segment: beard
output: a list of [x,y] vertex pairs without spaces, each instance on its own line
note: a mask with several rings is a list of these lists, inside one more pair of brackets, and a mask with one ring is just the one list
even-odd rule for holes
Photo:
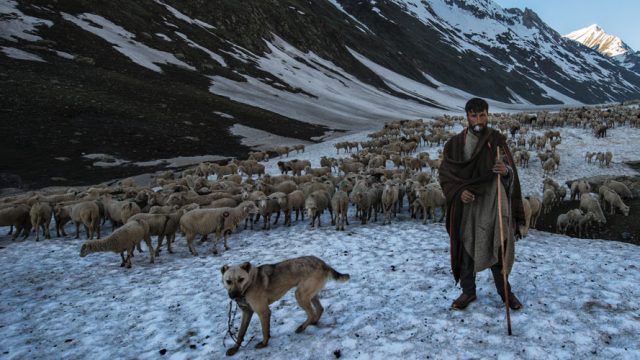
[[477,124],[474,126],[469,125],[469,129],[476,135],[481,135],[485,133],[487,129],[488,128],[484,125],[480,124]]

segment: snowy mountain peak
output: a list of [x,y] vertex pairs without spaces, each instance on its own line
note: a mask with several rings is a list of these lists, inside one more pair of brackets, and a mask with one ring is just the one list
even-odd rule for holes
[[612,57],[624,54],[632,49],[619,38],[613,35],[607,34],[598,24],[592,24],[590,26],[577,30],[566,35],[564,37],[577,41],[588,47],[594,49],[607,56]]

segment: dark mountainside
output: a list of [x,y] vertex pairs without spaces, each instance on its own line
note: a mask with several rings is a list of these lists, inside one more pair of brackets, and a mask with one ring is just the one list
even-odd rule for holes
[[[241,124],[278,135],[307,140],[324,135],[330,128],[290,118],[209,92],[212,75],[244,82],[247,75],[272,86],[302,96],[316,96],[293,86],[258,67],[256,59],[270,50],[266,43],[278,36],[304,53],[310,51],[340,67],[358,79],[402,100],[417,102],[445,110],[453,110],[434,100],[411,96],[393,89],[349,52],[349,48],[408,78],[432,86],[423,74],[431,74],[437,81],[462,90],[505,102],[516,101],[509,89],[533,104],[559,104],[560,100],[547,96],[537,82],[587,104],[637,98],[640,76],[601,56],[592,50],[563,38],[529,10],[508,9],[498,13],[485,6],[487,2],[450,0],[444,2],[471,13],[480,20],[512,24],[520,23],[539,33],[534,42],[521,42],[508,32],[495,39],[504,46],[492,47],[472,36],[456,33],[455,28],[443,19],[427,24],[419,19],[410,6],[400,1],[338,1],[357,21],[326,0],[164,1],[7,1],[16,11],[0,14],[0,22],[32,17],[50,22],[37,22],[31,33],[40,38],[28,39],[0,33],[0,46],[19,49],[41,57],[45,62],[19,60],[0,54],[0,95],[2,99],[0,129],[5,138],[1,146],[0,187],[34,188],[51,185],[81,185],[158,170],[163,167],[120,166],[107,168],[95,167],[85,154],[108,154],[131,161],[149,161],[158,159],[211,154],[229,157],[244,157],[250,149],[228,131],[233,124]],[[65,14],[76,17],[86,14],[99,15],[134,35],[132,39],[151,48],[171,54],[194,69],[159,63],[160,72],[138,65],[102,38],[65,19]],[[573,65],[576,74],[600,74],[604,68],[611,81],[580,81],[568,76],[556,76],[565,72],[558,64],[541,54],[537,46],[558,49],[557,54]],[[185,41],[184,37],[222,56],[226,66],[215,61],[205,51]],[[467,42],[482,49],[485,54],[458,50],[456,43]],[[598,68],[584,60],[585,56],[597,57]],[[57,51],[73,55],[64,58]],[[435,15],[427,2],[422,3]]]

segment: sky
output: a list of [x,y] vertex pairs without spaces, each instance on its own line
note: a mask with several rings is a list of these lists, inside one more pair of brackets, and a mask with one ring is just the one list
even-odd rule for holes
[[536,12],[543,21],[563,35],[596,23],[606,32],[619,37],[635,51],[640,51],[640,27],[636,26],[640,9],[640,1],[634,0],[565,0],[561,1],[553,0],[493,0],[504,8],[511,8],[516,7],[521,9],[528,8]]

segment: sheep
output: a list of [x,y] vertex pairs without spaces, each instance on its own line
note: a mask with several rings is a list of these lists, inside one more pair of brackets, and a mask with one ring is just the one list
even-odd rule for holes
[[550,212],[552,207],[555,202],[555,200],[556,196],[554,191],[550,189],[546,189],[543,194],[542,207],[543,214],[546,214]]
[[435,221],[435,208],[441,208],[442,212],[441,218],[436,221],[441,222],[444,218],[446,211],[446,199],[442,190],[438,184],[434,183],[421,187],[416,190],[416,197],[419,204],[423,209],[423,224],[426,224],[429,216]]
[[342,190],[338,190],[333,196],[331,200],[331,206],[334,213],[333,214],[335,219],[334,221],[336,225],[336,230],[344,231],[344,225],[349,225],[348,222],[347,215],[348,213],[349,197],[346,191]]
[[51,239],[49,227],[52,215],[52,208],[48,203],[40,202],[33,205],[30,210],[30,216],[32,227],[36,233],[36,241],[39,241],[39,228],[42,227],[43,232],[46,239]]
[[535,228],[537,223],[537,220],[541,212],[542,203],[539,198],[535,197],[530,197],[528,198],[531,210],[531,217],[530,224],[529,228]]
[[360,213],[361,222],[364,226],[370,218],[371,213],[371,199],[367,188],[363,189],[356,189],[355,187],[350,196],[352,201],[356,206],[356,213]]
[[605,180],[604,184],[617,193],[620,197],[625,199],[629,199],[633,198],[633,196],[631,192],[627,186],[623,183],[618,181],[612,180]]
[[281,146],[273,149],[273,151],[277,153],[280,157],[280,158],[284,155],[286,155],[287,158],[291,149],[287,146]]
[[[253,201],[246,201],[233,208],[201,209],[196,209],[188,212],[180,218],[180,230],[184,233],[187,240],[188,247],[192,255],[196,256],[198,255],[193,244],[193,240],[197,234],[205,236],[214,232],[216,233],[216,238],[213,245],[213,253],[217,255],[217,243],[226,226],[225,222],[228,217],[235,228],[240,221],[245,219],[251,213],[258,213],[258,209]],[[225,250],[229,249],[227,242],[227,234],[225,234],[224,243]]]
[[557,218],[556,226],[556,230],[557,232],[565,235],[570,224],[570,222],[569,218],[567,214],[563,213],[564,214],[560,214]]
[[249,157],[247,157],[251,160],[261,161],[265,161],[265,162],[269,160],[269,156],[266,152],[262,151],[259,151],[255,152],[249,152]]
[[137,203],[133,202],[126,202],[121,205],[120,210],[120,216],[122,223],[126,223],[128,219],[132,216],[141,212],[141,210]]
[[222,166],[214,163],[211,165],[215,174],[216,174],[218,180],[222,179],[223,176],[237,174],[238,170],[238,166],[236,164],[230,163],[226,165]]
[[10,226],[15,227],[15,232],[13,233],[12,240],[15,240],[22,231],[25,240],[29,235],[31,230],[30,207],[24,204],[15,204],[0,210],[0,226]]
[[294,181],[288,180],[275,185],[271,185],[263,182],[257,182],[256,190],[264,192],[264,194],[268,195],[275,192],[280,192],[288,194],[298,189],[298,185]]
[[384,213],[383,225],[391,223],[391,219],[392,211],[394,216],[396,215],[396,205],[398,201],[399,193],[398,185],[392,182],[388,181],[385,184],[381,198],[382,202],[383,213]]
[[354,161],[345,161],[341,158],[339,161],[339,170],[343,171],[345,175],[349,173],[357,173],[364,168],[364,164]]
[[550,175],[554,173],[556,171],[557,165],[554,159],[552,158],[548,158],[543,164],[544,175]]
[[374,217],[374,222],[377,222],[377,214],[382,211],[382,196],[383,188],[378,184],[374,184],[368,191],[371,204],[371,211],[369,217],[372,213]]
[[312,168],[308,166],[304,168],[305,174],[310,174],[315,177],[329,176],[331,173],[331,168],[329,167]]
[[320,166],[323,167],[327,167],[331,169],[332,169],[335,167],[337,167],[337,161],[336,159],[331,157],[329,158],[325,156],[321,156],[320,161]]
[[610,167],[610,164],[612,160],[612,156],[613,156],[611,152],[609,151],[607,151],[604,155],[604,162],[606,167]]
[[254,174],[258,176],[258,178],[259,178],[265,174],[265,166],[262,164],[257,163],[255,160],[247,160],[244,162],[253,162],[240,165],[239,168],[240,172],[245,174],[250,180]]
[[311,220],[310,226],[315,228],[316,218],[317,220],[317,227],[321,227],[320,217],[324,210],[328,209],[332,219],[333,215],[331,205],[331,198],[329,194],[326,190],[316,190],[310,194],[305,200],[305,210],[308,216]]
[[65,224],[71,220],[69,208],[64,208],[66,207],[59,205],[55,205],[53,213],[54,219],[56,223],[55,225],[56,229],[56,237],[64,236],[66,237],[67,235],[64,229]]
[[[264,196],[265,196],[265,193],[261,191],[255,190],[257,191],[243,193],[243,201],[250,201],[254,202],[255,205],[259,199]],[[251,224],[251,230],[253,230],[254,223],[256,223],[259,219],[259,211],[255,214],[249,214],[249,215],[245,220],[245,224],[244,229],[247,229],[248,222],[249,223]],[[254,217],[257,213],[258,217],[254,219]]]
[[581,196],[579,208],[586,213],[587,212],[591,212],[595,215],[596,221],[600,224],[606,224],[606,219],[603,212],[598,199],[591,194],[588,193]]
[[531,224],[531,214],[532,216],[531,206],[529,200],[523,197],[522,201],[525,218],[525,224],[518,227],[518,234],[517,234],[520,239],[525,237],[528,235],[528,231]]
[[305,151],[305,145],[303,144],[292,145],[292,150],[295,150],[297,155],[300,152],[304,153]]
[[[133,250],[143,238],[149,249],[152,249],[151,240],[149,234],[149,226],[145,220],[139,219],[129,222],[117,229],[112,233],[104,238],[99,240],[89,240],[82,244],[79,256],[84,257],[91,253],[100,252],[113,252],[120,253],[122,260],[121,267],[125,266],[130,269],[132,265]],[[154,251],[149,251],[150,255],[150,263],[154,263]],[[123,254],[126,250],[127,254],[126,260]]]
[[629,214],[630,207],[623,203],[622,199],[620,197],[616,192],[609,190],[610,191],[605,191],[604,196],[604,204],[610,204],[610,211],[611,215],[615,215],[615,208],[619,209],[624,215],[624,216],[628,216]]
[[301,213],[302,217],[302,221],[304,221],[304,208],[305,198],[303,192],[300,190],[296,190],[283,197],[277,198],[281,209],[283,209],[285,215],[284,222],[286,226],[291,226],[291,212],[294,211],[296,212],[296,220],[297,222]]
[[596,152],[586,152],[585,159],[588,164],[590,164],[592,163],[592,159],[595,154],[596,156]]
[[87,201],[79,203],[70,206],[69,211],[71,220],[76,226],[76,239],[79,239],[79,228],[81,223],[84,224],[88,239],[91,240],[96,233],[98,240],[100,237],[100,225],[99,208],[95,201]]
[[431,173],[434,174],[438,171],[439,168],[441,163],[441,159],[428,159],[427,162],[431,170]]
[[559,187],[557,191],[556,192],[556,201],[558,204],[562,202],[566,196],[567,193],[567,189],[564,187]]
[[166,238],[167,240],[167,249],[169,253],[173,253],[171,245],[175,239],[175,236],[179,228],[180,222],[181,217],[187,212],[198,208],[197,204],[190,204],[193,206],[186,206],[178,210],[165,215],[169,218],[167,221],[162,235],[158,236],[157,246],[155,251],[155,255],[159,256],[161,249],[163,239]]
[[586,236],[590,235],[589,234],[588,230],[589,226],[592,222],[596,221],[596,217],[593,212],[589,212],[585,214],[581,214],[577,219],[577,223],[576,225],[578,232],[578,236],[582,238],[582,232],[584,231]]
[[277,213],[276,219],[274,220],[274,224],[276,224],[280,216],[280,212],[281,208],[279,203],[279,199],[284,198],[286,199],[287,194],[280,192],[275,192],[268,196],[264,196],[258,199],[257,204],[261,214],[264,220],[263,230],[271,229],[271,217],[273,213]]
[[121,208],[124,202],[115,200],[112,199],[110,195],[106,195],[103,197],[103,201],[105,208],[105,216],[111,223],[112,227],[112,231],[119,225],[123,224],[122,216],[121,212]]
[[[130,217],[127,221],[128,222],[136,221],[140,219],[144,220],[149,226],[149,236],[157,236],[159,240],[161,236],[164,236],[166,227],[170,219],[169,215],[161,214],[157,214],[139,213]],[[138,249],[141,253],[142,251],[140,248],[138,243]],[[153,247],[148,250],[153,252]],[[160,253],[156,251],[156,256]]]
[[202,208],[212,208],[229,207],[233,207],[237,206],[238,202],[235,199],[231,198],[220,198],[222,199],[215,200],[210,203],[210,204],[199,207]]
[[152,206],[149,210],[150,215],[151,214],[168,214],[175,211],[179,209],[179,205],[167,205],[161,206],[155,205],[157,206]]
[[591,187],[589,183],[588,182],[584,180],[579,180],[581,181],[574,181],[571,185],[571,200],[577,199],[580,200],[582,194],[586,194],[590,192],[591,191]]

